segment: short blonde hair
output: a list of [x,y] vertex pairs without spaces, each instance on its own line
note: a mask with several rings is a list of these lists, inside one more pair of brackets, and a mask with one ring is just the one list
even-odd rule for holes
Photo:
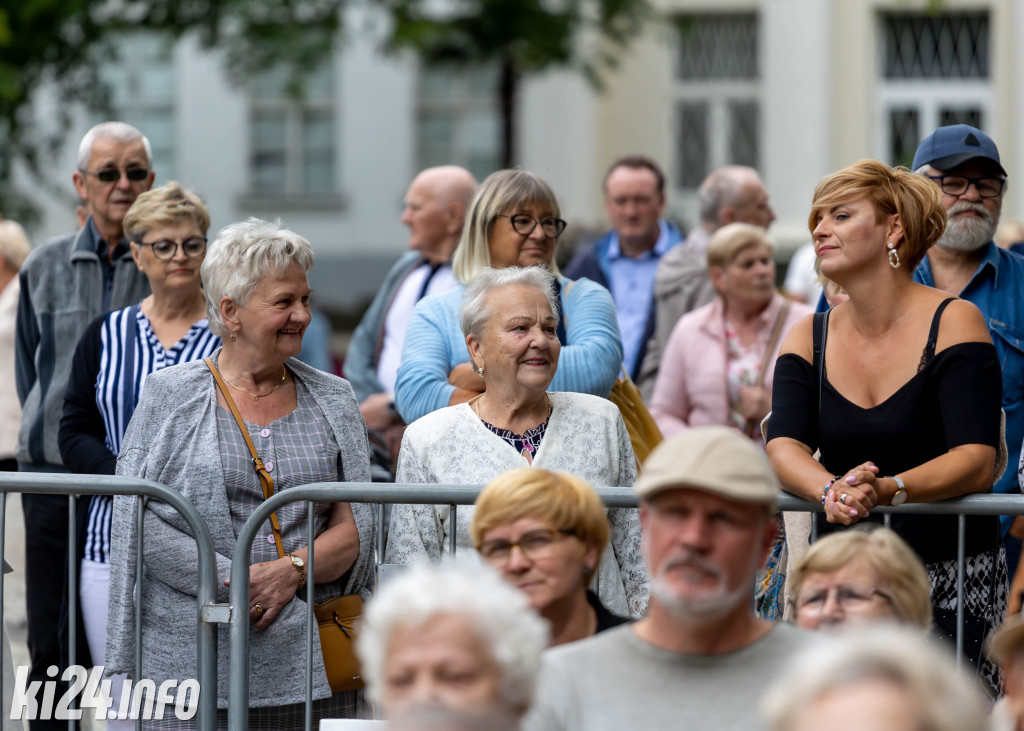
[[124,234],[129,241],[140,243],[149,231],[158,226],[173,225],[183,221],[189,221],[195,224],[205,236],[209,228],[210,218],[208,211],[200,198],[194,193],[181,187],[177,182],[171,181],[163,185],[140,194],[129,209],[123,221]]
[[471,541],[478,547],[487,532],[497,527],[528,517],[548,522],[555,528],[569,530],[585,545],[597,547],[598,553],[597,565],[609,538],[609,527],[604,505],[594,489],[587,481],[571,474],[530,467],[521,467],[504,472],[489,482],[478,496],[470,528]]
[[836,571],[855,558],[863,557],[884,583],[898,617],[903,621],[929,631],[932,625],[931,583],[925,567],[918,556],[898,534],[882,526],[872,530],[854,529],[833,533],[817,540],[791,572],[787,580],[787,593],[793,602],[808,575],[812,573]]
[[718,229],[710,238],[706,253],[708,267],[727,267],[745,249],[758,244],[764,244],[770,251],[774,251],[774,243],[764,228],[748,223],[735,222],[726,225]]
[[888,216],[898,214],[904,237],[895,248],[907,272],[911,274],[933,244],[937,242],[944,232],[947,219],[938,188],[931,180],[902,167],[892,168],[876,160],[860,161],[828,176],[819,182],[815,190],[808,225],[812,235],[818,224],[819,214],[824,210],[865,197],[873,203],[876,213],[876,221],[880,223]]
[[23,228],[19,223],[9,220],[0,220],[0,257],[13,271],[18,271],[31,249],[27,236]]
[[[453,274],[460,283],[468,283],[481,269],[491,266],[489,240],[494,221],[498,215],[532,203],[549,209],[556,218],[561,215],[557,199],[548,184],[538,176],[528,171],[507,169],[495,172],[486,178],[476,191],[469,208],[459,243],[454,253],[452,264]],[[561,276],[553,258],[548,269],[556,276]]]

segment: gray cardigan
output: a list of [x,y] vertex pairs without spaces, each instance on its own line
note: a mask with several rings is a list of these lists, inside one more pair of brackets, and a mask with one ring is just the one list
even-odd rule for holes
[[[193,361],[151,374],[126,432],[118,460],[117,474],[154,480],[180,492],[196,506],[213,536],[219,580],[218,601],[228,601],[228,590],[221,582],[229,577],[235,539],[218,448],[215,385],[204,361]],[[198,551],[184,520],[168,505],[150,500],[145,511],[144,578],[142,593],[143,678],[153,679],[158,687],[163,680],[196,678],[197,636]],[[304,701],[306,606],[300,599],[289,602],[266,631],[250,633],[250,707],[277,706]],[[134,524],[136,497],[118,496],[114,500],[106,657],[106,671],[133,674],[135,645],[133,600],[136,539]],[[350,385],[341,378],[318,371],[293,358],[286,361],[295,378],[304,384],[322,411],[340,447],[343,481],[370,481],[366,429]],[[360,542],[359,554],[342,587],[340,580],[333,595],[359,593],[367,599],[372,589],[375,522],[370,504],[352,504]],[[228,630],[222,626],[218,634],[218,708],[227,708]],[[314,631],[314,700],[330,696],[317,635]]]

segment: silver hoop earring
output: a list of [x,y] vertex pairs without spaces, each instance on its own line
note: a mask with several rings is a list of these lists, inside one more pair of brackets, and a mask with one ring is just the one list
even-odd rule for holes
[[901,266],[899,255],[895,247],[896,245],[892,242],[888,242],[888,258],[889,264],[892,268],[897,269]]
[[483,378],[484,376],[484,367],[480,366],[481,367],[476,368],[476,373],[477,373],[479,377]]

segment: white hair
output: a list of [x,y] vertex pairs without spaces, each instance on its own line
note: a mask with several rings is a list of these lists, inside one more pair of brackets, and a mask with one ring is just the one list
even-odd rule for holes
[[225,337],[228,333],[220,313],[220,300],[226,295],[238,306],[246,306],[253,291],[263,277],[272,270],[277,277],[284,277],[292,263],[296,263],[307,273],[313,265],[313,251],[307,240],[290,230],[282,227],[279,220],[272,222],[250,217],[247,221],[231,224],[222,229],[208,248],[201,268],[201,272],[211,332]]
[[548,625],[529,606],[525,595],[508,584],[495,572],[485,566],[459,565],[438,566],[422,564],[410,568],[388,581],[368,604],[361,633],[356,647],[371,700],[380,704],[384,695],[385,663],[391,639],[398,628],[422,626],[438,615],[456,615],[465,617],[491,651],[501,673],[501,695],[508,709],[526,710],[531,703],[543,651],[549,640]]
[[124,122],[110,121],[95,125],[83,137],[79,147],[78,156],[78,170],[87,171],[91,162],[92,148],[97,139],[109,139],[123,143],[127,143],[141,138],[144,148],[147,168],[152,170],[152,153],[150,141],[137,128]]
[[540,266],[530,267],[482,268],[470,281],[464,290],[459,315],[459,321],[464,336],[471,334],[480,336],[495,308],[487,306],[487,297],[493,290],[513,286],[536,287],[545,294],[555,319],[559,318],[559,311],[555,288],[558,286],[554,276],[546,269]]
[[860,626],[837,637],[823,638],[795,656],[766,695],[763,710],[770,731],[787,731],[795,727],[796,720],[822,695],[861,681],[879,679],[895,685],[909,698],[922,720],[920,727],[932,731],[984,731],[988,728],[985,701],[971,680],[958,672],[953,659],[945,647],[940,647],[935,639],[924,636],[918,630],[883,624],[871,626],[869,633]]

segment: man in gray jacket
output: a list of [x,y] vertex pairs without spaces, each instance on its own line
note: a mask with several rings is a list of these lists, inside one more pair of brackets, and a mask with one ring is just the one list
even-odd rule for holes
[[712,171],[700,186],[698,195],[701,223],[688,233],[683,243],[666,252],[660,261],[654,284],[655,314],[656,329],[647,346],[646,353],[636,381],[645,399],[649,402],[664,350],[672,330],[682,315],[713,300],[715,293],[707,272],[706,251],[711,235],[720,228],[730,223],[741,222],[768,228],[775,219],[768,197],[757,171],[747,166],[726,166]]
[[537,697],[524,725],[528,731],[618,731],[622,729],[704,729],[754,731],[762,727],[759,717],[760,700],[787,659],[812,640],[814,635],[784,623],[774,625],[758,618],[753,611],[754,576],[767,557],[778,529],[773,516],[779,481],[761,450],[737,430],[722,425],[691,428],[665,441],[651,453],[634,488],[641,501],[642,548],[650,581],[650,601],[647,615],[641,620],[547,651],[537,686]]
[[403,423],[394,408],[394,386],[407,324],[418,301],[427,295],[446,291],[457,283],[451,271],[450,259],[460,239],[466,212],[476,188],[476,181],[467,170],[455,165],[424,169],[412,182],[405,196],[405,208],[401,220],[409,229],[409,251],[393,266],[353,335],[346,356],[344,371],[354,390],[368,428],[386,435],[393,433],[399,438]]
[[[16,331],[16,387],[23,411],[17,449],[19,471],[64,472],[58,444],[58,431],[73,354],[78,340],[89,323],[103,313],[136,303],[149,293],[148,281],[132,260],[129,244],[123,237],[122,220],[137,196],[151,187],[154,177],[149,141],[135,128],[120,122],[107,122],[91,128],[80,143],[77,168],[72,177],[79,198],[85,201],[92,214],[78,232],[50,240],[30,253],[20,271],[20,293]],[[26,542],[26,593],[29,648],[32,664],[29,682],[50,680],[45,671],[49,665],[61,666],[58,633],[67,549],[68,506],[64,496],[24,494],[23,501]],[[66,729],[66,721],[31,721],[32,731],[52,725]]]

